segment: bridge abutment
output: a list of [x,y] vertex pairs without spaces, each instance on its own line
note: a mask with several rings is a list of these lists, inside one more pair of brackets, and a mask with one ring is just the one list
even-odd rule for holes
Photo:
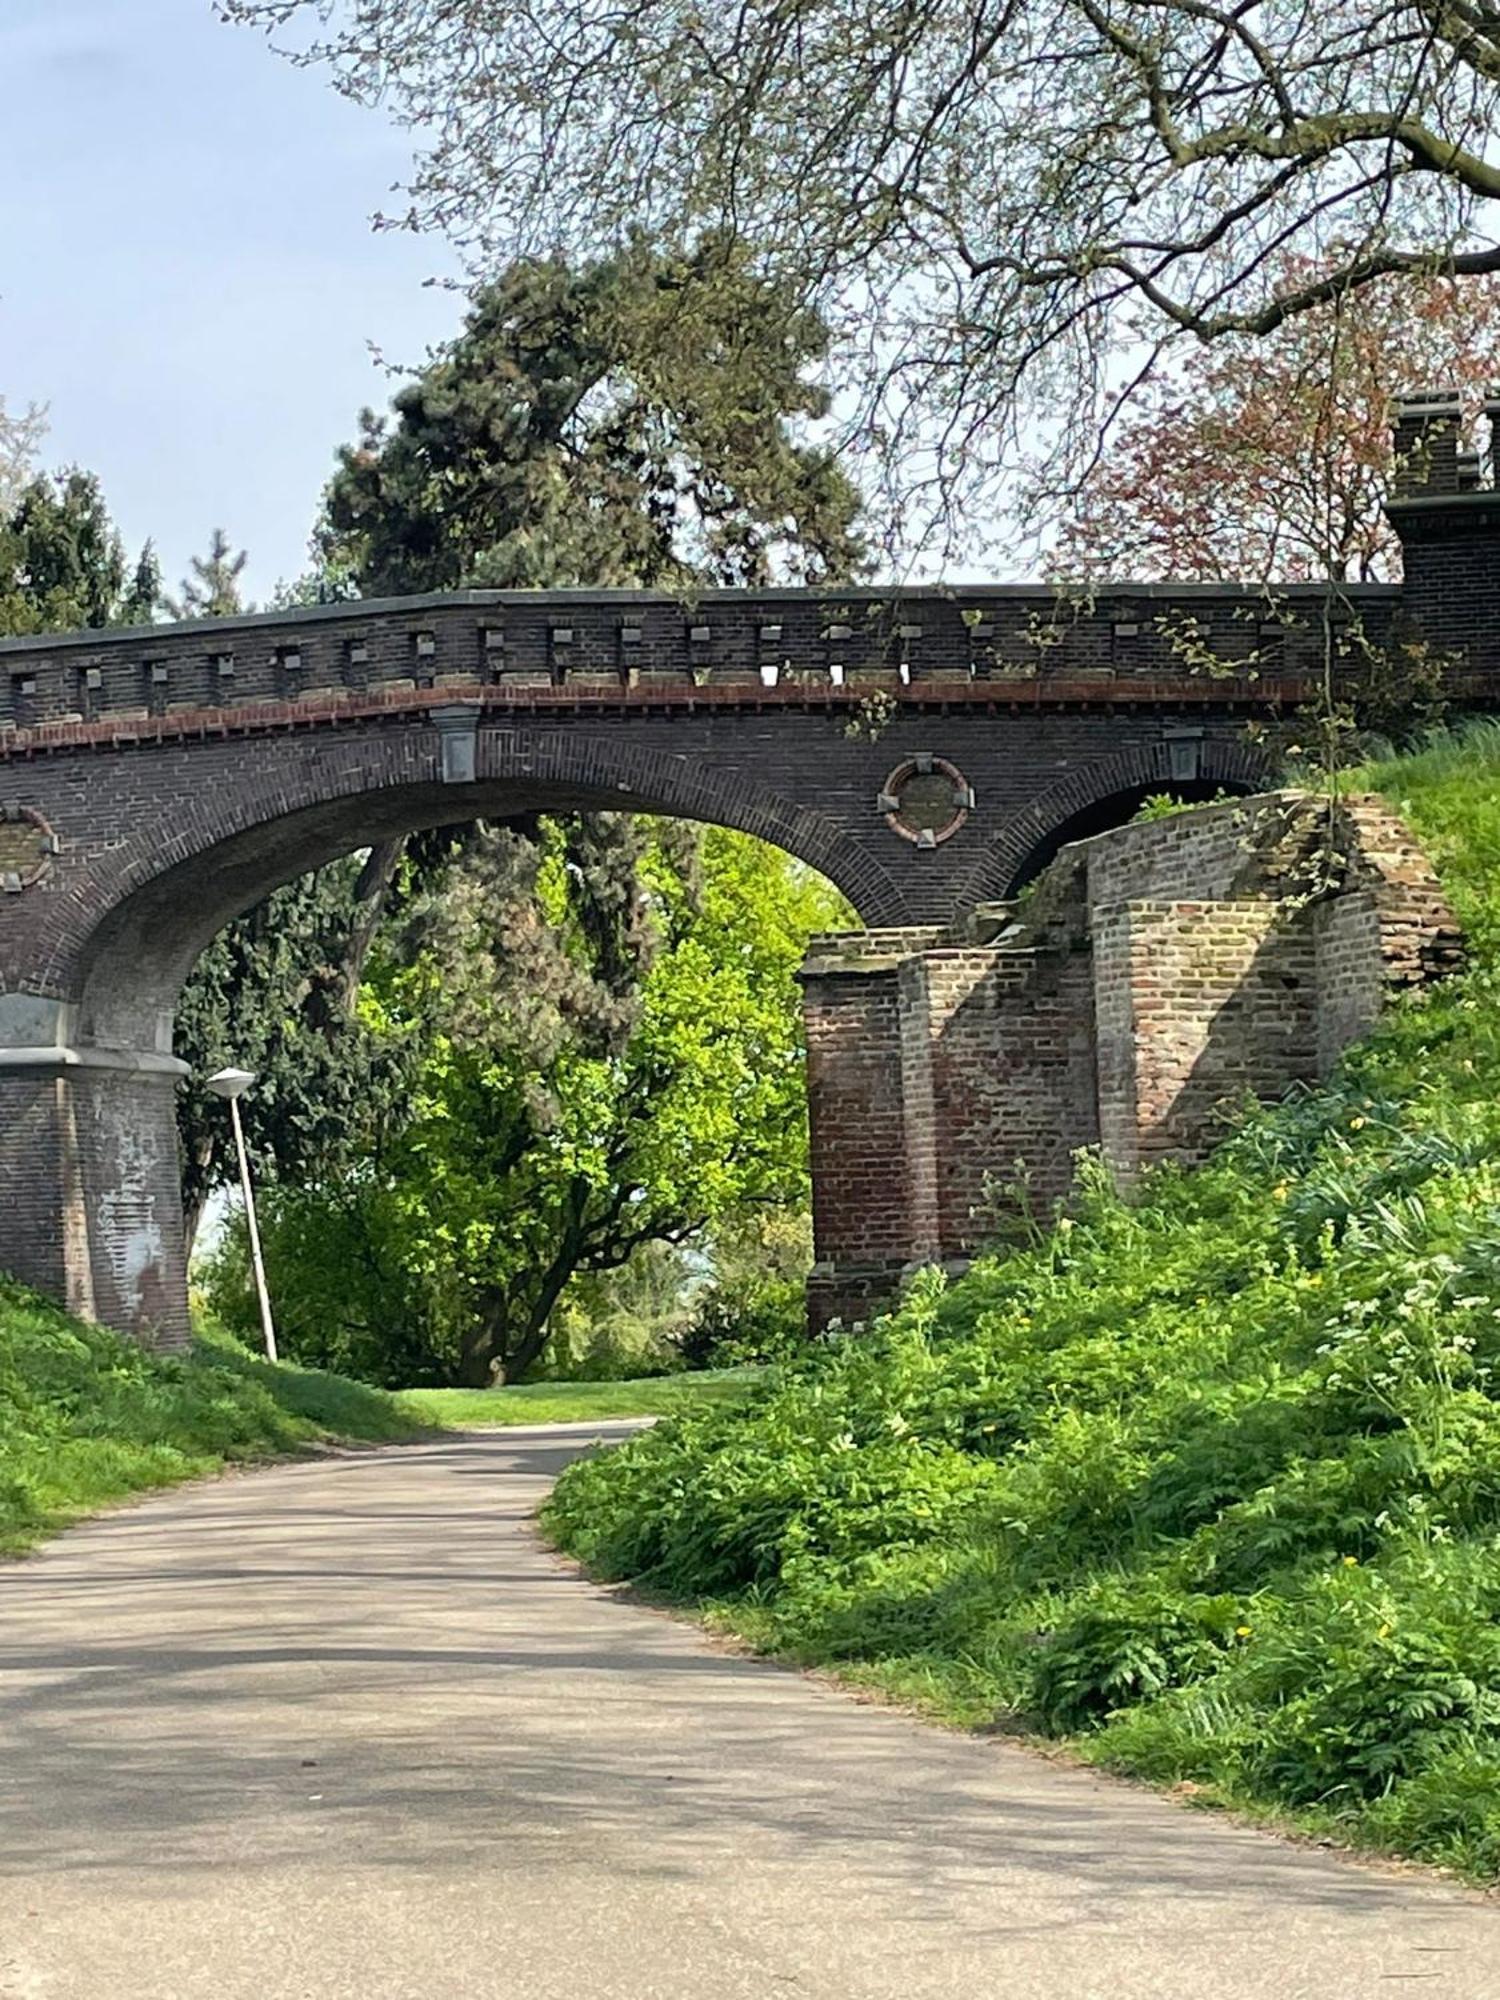
[[156,1349],[184,1347],[190,1331],[174,1093],[187,1066],[167,1055],[78,1044],[66,1038],[71,1010],[50,1001],[14,993],[0,998],[0,1268],[87,1318],[131,1333]]
[[1444,975],[1462,960],[1460,933],[1429,865],[1398,820],[1376,799],[1345,800],[1331,829],[1323,802],[1283,793],[1108,832],[1064,850],[1022,904],[982,907],[955,933],[911,928],[816,940],[804,969],[816,1257],[808,1300],[811,1327],[865,1322],[924,1264],[961,1269],[1026,1212],[1045,1219],[1072,1186],[1079,1149],[1094,1148],[1126,1189],[1154,1163],[1201,1159],[1247,1099],[1272,1100],[1327,1073],[1347,1044],[1372,1026],[1388,993]]

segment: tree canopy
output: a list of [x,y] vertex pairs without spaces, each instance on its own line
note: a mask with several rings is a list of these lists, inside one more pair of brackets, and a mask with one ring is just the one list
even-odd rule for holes
[[[726,228],[756,246],[757,264],[800,301],[821,303],[840,337],[837,376],[852,417],[908,499],[926,492],[945,502],[1035,428],[1049,434],[1059,475],[1091,462],[1100,427],[1167,341],[1269,333],[1290,317],[1390,274],[1500,270],[1500,247],[1487,232],[1487,206],[1500,192],[1500,19],[1490,7],[1424,0],[1308,6],[1297,0],[980,0],[944,9],[924,0],[781,0],[723,8],[644,0],[624,13],[609,0],[218,0],[223,17],[278,33],[301,61],[326,64],[346,95],[392,109],[412,128],[419,154],[398,223],[443,229],[485,258],[551,251],[597,256],[637,226],[674,245]],[[1304,281],[1286,283],[1286,253],[1310,259]]]
[[[1452,385],[1473,405],[1500,374],[1500,279],[1428,277],[1379,281],[1345,300],[1311,308],[1260,339],[1242,336],[1196,347],[1170,377],[1147,387],[1104,453],[1054,552],[1054,569],[1065,578],[1137,577],[1191,580],[1385,581],[1399,574],[1400,544],[1383,511],[1395,468],[1390,399],[1392,383],[1428,381]],[[1310,273],[1297,262],[1285,272],[1288,284],[1306,283]]]
[[163,602],[171,617],[180,620],[207,617],[233,616],[251,608],[242,599],[241,580],[249,558],[246,550],[235,551],[223,528],[214,528],[206,555],[190,558],[190,575],[183,579],[178,597],[164,597]]
[[660,257],[638,242],[577,270],[554,258],[523,261],[475,293],[462,330],[394,400],[393,421],[365,412],[360,440],[341,451],[317,542],[327,572],[366,596],[473,586],[536,587],[761,583],[846,576],[859,564],[858,495],[829,452],[796,432],[827,413],[828,393],[809,378],[828,347],[823,323],[753,271],[735,243],[705,243],[689,258]]
[[[574,1279],[624,1266],[646,1246],[680,1243],[715,1219],[761,1205],[806,1205],[799,1010],[790,972],[810,930],[847,914],[832,890],[752,845],[687,828],[588,814],[441,830],[373,851],[360,874],[348,864],[291,886],[217,940],[192,977],[181,1020],[205,1070],[230,1057],[248,1011],[267,1086],[246,1100],[250,1132],[267,1172],[267,1252],[294,1272],[287,1350],[388,1378],[515,1375],[534,1362]],[[329,588],[369,595],[484,585],[666,585],[845,576],[861,561],[858,494],[826,451],[801,433],[826,405],[806,376],[825,344],[817,316],[788,310],[731,246],[670,260],[637,244],[584,269],[532,259],[477,291],[462,329],[340,456],[316,542]],[[187,1099],[182,1112],[194,1201],[227,1170],[222,1114]]]
[[397,858],[394,850],[381,846],[365,857],[348,857],[285,885],[218,934],[194,966],[177,1007],[173,1047],[191,1071],[177,1097],[186,1237],[191,1248],[210,1194],[236,1172],[232,1138],[223,1102],[206,1089],[206,1078],[229,1063],[255,1071],[258,1084],[241,1103],[247,1141],[262,1177],[292,1182],[320,1180],[346,1169],[372,1145],[386,1120],[407,1101],[414,1052],[401,1037],[380,1037],[358,1014],[356,1003],[364,961],[383,910],[384,893]]
[[[588,815],[527,829],[487,828],[458,845],[377,946],[359,1009],[381,1040],[421,1051],[404,1100],[366,1128],[365,1153],[319,1184],[268,1189],[263,1228],[287,1352],[387,1382],[517,1379],[542,1353],[556,1307],[579,1276],[618,1269],[648,1245],[682,1243],[720,1219],[806,1206],[807,1175],[797,971],[809,933],[847,918],[840,897],[819,879],[740,834]],[[233,1245],[211,1289],[231,1318],[251,1310]]]
[[22,488],[12,507],[0,516],[0,635],[12,636],[150,622],[162,590],[158,566],[149,542],[132,564],[106,506],[97,478],[77,468],[59,474],[32,478]]

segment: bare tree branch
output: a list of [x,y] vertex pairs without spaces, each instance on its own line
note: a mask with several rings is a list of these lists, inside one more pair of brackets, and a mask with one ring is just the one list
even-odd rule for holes
[[[445,230],[481,262],[557,246],[592,255],[641,227],[676,245],[725,228],[754,244],[766,268],[821,308],[842,338],[830,365],[845,426],[909,531],[948,522],[1040,435],[1057,489],[1098,454],[1100,433],[1146,356],[1176,344],[1262,336],[1382,280],[1500,271],[1490,211],[1500,191],[1500,13],[1490,0],[1258,0],[842,0],[740,0],[723,7],[645,0],[219,0],[220,14],[285,40],[295,61],[326,65],[346,95],[385,106],[411,128],[418,156],[397,225]],[[1309,274],[1287,285],[1288,256]]]

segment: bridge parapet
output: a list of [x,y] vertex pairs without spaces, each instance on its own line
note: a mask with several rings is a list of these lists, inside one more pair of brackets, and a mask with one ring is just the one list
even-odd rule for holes
[[[902,707],[977,696],[1065,700],[1078,691],[1175,700],[1197,693],[1297,700],[1321,669],[1323,593],[1311,587],[1097,585],[1084,594],[1033,586],[705,592],[693,599],[640,591],[484,592],[321,606],[241,617],[0,642],[0,752],[64,727],[98,725],[128,735],[136,724],[264,708],[296,716],[393,703],[469,698],[525,706],[612,706],[625,697],[770,705],[818,701],[854,707],[877,692]],[[1388,635],[1400,598],[1393,586],[1355,587],[1338,615],[1358,619],[1376,641]]]

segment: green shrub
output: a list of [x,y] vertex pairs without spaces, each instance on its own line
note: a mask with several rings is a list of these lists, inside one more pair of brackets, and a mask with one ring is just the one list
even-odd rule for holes
[[808,1344],[805,1281],[772,1276],[738,1286],[711,1285],[697,1300],[691,1321],[674,1343],[684,1366],[693,1370],[768,1364],[793,1359]]
[[1112,1767],[1276,1811],[1489,1877],[1500,1863],[1500,814],[1500,727],[1487,725],[1370,772],[1434,850],[1477,952],[1466,977],[1402,1004],[1326,1085],[1250,1115],[1204,1168],[1159,1171],[1128,1205],[1090,1171],[1076,1212],[1045,1240],[987,1260],[945,1292],[934,1273],[866,1336],[802,1352],[732,1407],[673,1422],[564,1476],[547,1515],[558,1539],[599,1569],[695,1600],[769,1650],[822,1661],[961,1719],[1026,1718]]

